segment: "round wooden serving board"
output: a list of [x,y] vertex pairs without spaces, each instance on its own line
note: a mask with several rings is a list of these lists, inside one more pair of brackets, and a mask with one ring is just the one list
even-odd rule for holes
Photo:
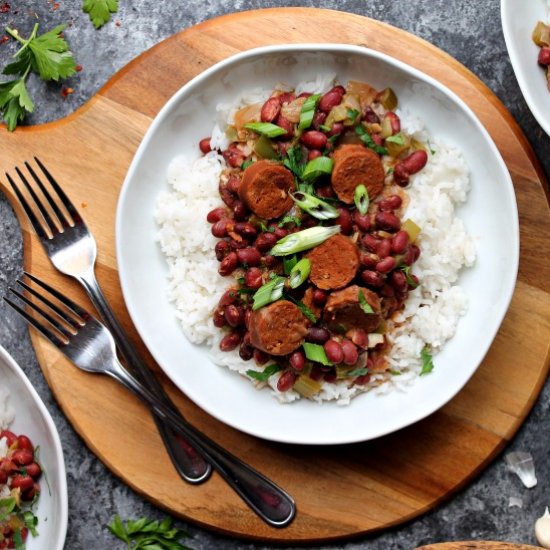
[[417,548],[414,550],[543,550],[543,547],[522,544],[496,541],[462,541],[460,542],[449,542],[426,545]]
[[[68,118],[58,122],[0,133],[0,174],[36,155],[47,165],[82,212],[97,239],[99,251],[97,275],[105,293],[146,358],[158,370],[140,342],[125,309],[118,281],[114,239],[115,209],[119,190],[135,151],[151,121],[167,99],[187,81],[217,61],[243,50],[266,44],[328,41],[363,45],[387,53],[435,77],[456,92],[476,112],[498,146],[513,177],[519,205],[522,244],[519,277],[512,304],[494,344],[475,376],[452,402],[430,417],[400,432],[363,444],[329,447],[307,447],[273,444],[235,431],[202,412],[163,378],[169,392],[190,420],[223,445],[275,480],[296,498],[298,512],[295,521],[286,529],[277,530],[262,523],[217,475],[201,486],[190,486],[177,477],[146,409],[120,386],[108,379],[79,372],[33,332],[33,342],[41,367],[63,411],[93,452],[120,478],[153,503],[185,519],[226,534],[269,541],[313,542],[371,533],[405,522],[433,508],[471,481],[499,453],[521,425],[537,397],[547,375],[550,334],[550,215],[542,173],[524,136],[496,96],[462,65],[435,47],[403,31],[360,16],[333,11],[304,8],[260,10],[229,15],[202,23],[167,39],[126,66],[82,108]],[[53,269],[18,206],[13,202],[23,226],[26,269],[61,287],[82,304],[89,305],[82,289]]]

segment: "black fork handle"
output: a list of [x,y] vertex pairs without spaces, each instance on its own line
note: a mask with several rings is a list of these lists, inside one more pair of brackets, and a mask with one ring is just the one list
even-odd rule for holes
[[[183,420],[183,417],[176,407],[167,395],[159,382],[142,359],[135,350],[115,316],[100,288],[92,268],[90,271],[80,275],[77,279],[84,287],[89,297],[112,334],[117,347],[127,364],[142,382],[146,384],[155,395],[168,407]],[[153,417],[171,459],[179,475],[189,483],[197,484],[206,480],[211,472],[211,466],[187,439],[172,429],[160,415],[154,413]]]

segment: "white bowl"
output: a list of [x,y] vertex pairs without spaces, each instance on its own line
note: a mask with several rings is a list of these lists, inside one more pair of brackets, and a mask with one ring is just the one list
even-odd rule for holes
[[545,132],[550,136],[550,91],[548,90],[545,70],[536,62],[540,48],[533,42],[531,35],[538,21],[550,24],[550,11],[546,5],[546,0],[501,0],[501,20],[505,41],[515,75],[526,102],[533,115]]
[[[244,432],[275,441],[304,444],[336,444],[368,440],[400,429],[436,411],[457,393],[474,373],[489,348],[507,310],[515,284],[519,252],[518,216],[512,182],[501,156],[484,128],[469,108],[452,92],[428,76],[386,55],[360,47],[345,45],[310,44],[266,47],[244,52],[213,66],[187,84],[173,96],[158,114],[139,147],[125,180],[118,203],[116,226],[116,246],[120,279],[127,306],[138,331],[154,358],[173,382],[194,402],[216,418]],[[474,267],[461,276],[460,282],[471,300],[469,310],[460,322],[455,336],[436,357],[434,372],[417,380],[407,392],[394,392],[381,396],[372,392],[356,397],[348,407],[326,402],[322,405],[303,399],[290,405],[281,405],[266,391],[256,391],[248,380],[207,360],[206,350],[187,341],[167,297],[167,266],[156,239],[157,229],[153,217],[153,209],[160,191],[167,188],[165,174],[171,159],[185,151],[199,156],[198,140],[210,133],[215,121],[215,106],[221,99],[231,101],[240,91],[254,87],[272,88],[279,81],[294,83],[313,78],[320,73],[336,73],[341,83],[353,79],[366,81],[379,88],[392,86],[401,104],[422,119],[432,135],[461,148],[471,169],[472,187],[467,203],[457,212],[476,241],[478,259]]]
[[15,412],[15,418],[9,429],[18,435],[23,434],[28,436],[35,446],[39,446],[39,461],[45,473],[40,479],[41,493],[34,511],[38,518],[38,537],[29,534],[26,545],[27,550],[63,550],[67,530],[68,512],[68,499],[64,459],[60,439],[54,423],[44,404],[22,370],[4,348],[0,346],[0,377],[2,388],[9,390],[9,406]]

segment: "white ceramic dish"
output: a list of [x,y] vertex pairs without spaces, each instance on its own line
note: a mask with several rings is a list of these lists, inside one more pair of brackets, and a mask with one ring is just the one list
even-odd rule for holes
[[501,0],[501,20],[505,41],[515,75],[526,102],[533,115],[546,133],[550,136],[550,92],[548,88],[544,69],[538,65],[537,59],[540,48],[533,42],[531,35],[538,21],[550,23],[550,12],[547,8],[546,0]]
[[[207,70],[176,93],[158,114],[139,147],[125,180],[117,209],[116,236],[118,266],[124,297],[131,316],[141,336],[156,360],[173,382],[196,403],[213,416],[244,432],[275,441],[303,444],[335,444],[368,440],[400,429],[436,411],[459,391],[473,374],[487,352],[508,307],[515,284],[519,254],[518,217],[512,182],[501,156],[486,131],[468,107],[444,86],[416,70],[383,54],[355,46],[318,44],[266,47],[242,53]],[[418,380],[406,393],[396,391],[382,397],[372,392],[357,397],[345,408],[332,403],[319,404],[305,400],[282,406],[267,391],[256,391],[248,380],[208,361],[205,349],[190,344],[184,336],[166,295],[166,262],[155,239],[157,231],[153,217],[154,204],[160,191],[167,187],[165,172],[172,158],[187,150],[199,156],[198,140],[210,134],[214,122],[215,106],[221,98],[230,101],[240,90],[254,87],[271,88],[278,82],[294,83],[312,78],[321,72],[337,73],[340,83],[352,79],[364,80],[379,88],[390,86],[395,90],[401,105],[424,120],[431,134],[461,148],[471,169],[472,187],[468,202],[458,213],[476,240],[478,259],[474,268],[462,274],[461,283],[470,298],[470,310],[461,320],[456,335],[437,356],[433,373]]]
[[27,550],[63,550],[67,530],[68,512],[68,499],[64,459],[60,439],[54,423],[48,411],[22,370],[4,348],[0,346],[0,379],[2,387],[8,389],[10,396],[9,403],[15,414],[15,418],[9,429],[15,433],[27,435],[35,446],[39,446],[39,460],[46,475],[41,477],[40,484],[42,489],[35,511],[39,521],[37,527],[39,534],[36,538],[29,535],[26,545]]

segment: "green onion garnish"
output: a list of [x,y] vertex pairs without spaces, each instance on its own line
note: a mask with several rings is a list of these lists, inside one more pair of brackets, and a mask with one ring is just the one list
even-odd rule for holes
[[302,179],[307,180],[313,180],[323,175],[327,175],[331,174],[333,166],[333,161],[330,157],[324,156],[319,157],[315,158],[307,163],[302,174]]
[[296,255],[291,256],[283,258],[283,264],[284,274],[289,275],[292,270],[297,263],[298,263],[298,259]]
[[274,363],[265,367],[263,371],[257,371],[250,369],[246,371],[247,375],[252,378],[262,382],[266,382],[271,376],[281,370],[282,368],[279,364]]
[[363,376],[369,373],[368,368],[364,367],[360,367],[362,368],[357,368],[349,371],[345,374],[349,377],[354,377]]
[[285,277],[275,276],[272,280],[261,286],[256,292],[253,297],[253,304],[252,309],[256,310],[281,298],[283,293],[285,281]]
[[244,127],[253,131],[261,135],[264,135],[269,138],[272,138],[286,134],[288,132],[285,129],[272,123],[264,122],[252,122],[244,125]]
[[398,133],[390,136],[385,139],[386,142],[389,142],[394,143],[398,145],[404,145],[405,143],[404,137],[402,133],[400,132]]
[[355,126],[355,132],[366,145],[373,150],[378,154],[383,155],[387,155],[388,153],[387,148],[383,147],[376,144],[368,132],[361,125]]
[[332,365],[327,356],[323,346],[307,342],[303,344],[303,347],[306,358],[312,361],[320,363],[327,366]]
[[362,183],[355,188],[354,197],[354,202],[357,209],[362,215],[366,214],[368,210],[370,202],[367,188]]
[[299,287],[303,282],[305,282],[311,270],[311,264],[310,260],[306,258],[302,258],[300,261],[295,264],[290,273],[289,279],[289,283],[290,287],[294,289]]
[[363,289],[360,289],[358,293],[358,297],[359,303],[361,308],[365,314],[373,314],[374,312],[371,306],[367,301],[363,293]]
[[320,220],[333,219],[339,217],[339,211],[331,205],[315,196],[305,192],[297,192],[293,194],[291,192],[291,196],[295,203],[303,210],[312,216]]
[[283,256],[307,250],[317,246],[329,238],[340,232],[340,225],[325,227],[317,226],[302,230],[288,235],[279,240],[271,250],[270,254],[276,256]]
[[300,114],[300,118],[298,126],[298,130],[303,130],[309,128],[313,120],[313,117],[318,104],[322,94],[313,94],[307,98],[302,107]]
[[419,283],[412,278],[410,272],[411,266],[403,266],[405,267],[401,267],[401,269],[405,275],[407,284],[411,286],[413,289],[418,287]]
[[422,365],[422,369],[419,375],[424,375],[432,372],[434,367],[433,363],[432,356],[429,352],[427,346],[422,349],[421,353]]

